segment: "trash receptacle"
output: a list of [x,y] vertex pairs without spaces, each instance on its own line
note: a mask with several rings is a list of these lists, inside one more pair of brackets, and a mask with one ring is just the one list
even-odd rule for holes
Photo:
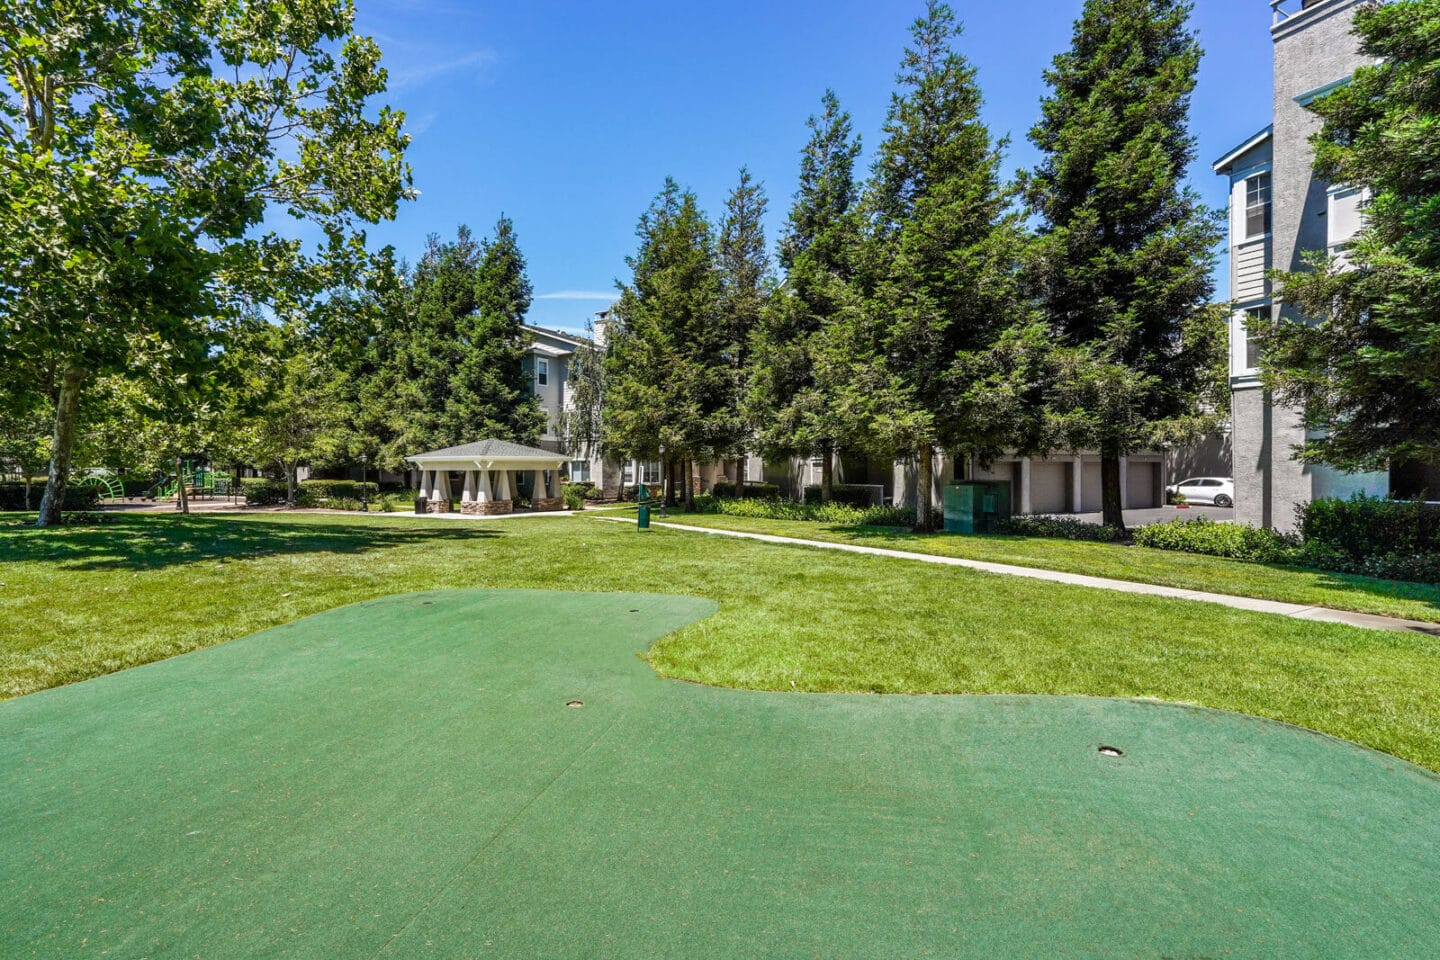
[[638,529],[643,530],[649,529],[650,525],[650,507],[648,503],[641,503],[638,507]]
[[428,512],[428,498],[423,496],[415,497],[414,504],[414,512],[417,514],[424,514]]
[[637,529],[642,530],[650,529],[650,515],[649,494],[647,486],[642,483],[638,485],[636,498],[638,511]]

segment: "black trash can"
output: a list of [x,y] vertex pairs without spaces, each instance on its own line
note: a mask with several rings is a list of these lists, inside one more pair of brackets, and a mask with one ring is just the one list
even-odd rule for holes
[[428,499],[423,496],[415,497],[414,504],[414,512],[417,514],[424,514],[428,512],[427,506],[428,504]]

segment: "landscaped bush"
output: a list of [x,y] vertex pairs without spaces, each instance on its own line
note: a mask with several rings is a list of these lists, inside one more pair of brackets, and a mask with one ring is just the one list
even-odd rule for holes
[[780,489],[777,484],[756,482],[752,483],[748,482],[741,485],[738,494],[735,483],[725,481],[719,481],[712,486],[712,496],[724,499],[745,498],[768,499],[778,499],[780,495]]
[[379,484],[372,482],[362,482],[345,479],[328,480],[324,479],[307,479],[299,483],[299,488],[305,491],[318,500],[324,500],[328,498],[341,498],[360,499],[363,491],[368,499],[372,499],[379,494]]
[[732,499],[703,495],[695,498],[695,512],[764,519],[824,522],[852,526],[905,526],[914,524],[914,510],[882,506],[862,508],[836,502],[828,504],[804,503],[778,499]]
[[1123,538],[1121,532],[1117,527],[1086,522],[1073,517],[1027,516],[1002,520],[997,524],[996,532],[1005,534],[1066,539],[1079,541],[1116,542]]
[[1392,555],[1407,556],[1440,553],[1440,506],[1426,504],[1420,501],[1395,501],[1358,495],[1349,500],[1319,499],[1296,507],[1298,525],[1305,543],[1319,543],[1344,553],[1354,560]]
[[[241,493],[245,496],[247,506],[261,506],[282,505],[287,502],[287,484],[283,481],[263,478],[243,478],[239,481]],[[303,484],[296,487],[295,507],[311,507],[316,505],[316,495],[312,489],[307,489]]]
[[1283,536],[1267,529],[1232,523],[1219,523],[1204,517],[1189,520],[1180,520],[1137,527],[1132,532],[1136,545],[1260,562],[1295,562],[1298,545],[1296,538]]
[[[842,503],[862,508],[870,507],[876,491],[873,486],[854,484],[832,484],[832,502]],[[822,497],[821,485],[809,485],[804,488],[804,498],[806,502],[821,502]]]
[[[99,505],[101,490],[96,487],[82,487],[71,484],[67,486],[62,509],[66,511],[77,511],[92,510]],[[26,509],[25,484],[14,482],[0,483],[0,510],[15,511],[22,511]],[[30,488],[30,511],[38,510],[44,489],[44,483],[33,483]]]
[[593,484],[581,483],[567,483],[562,486],[562,499],[567,510],[583,510],[586,496],[593,488]]

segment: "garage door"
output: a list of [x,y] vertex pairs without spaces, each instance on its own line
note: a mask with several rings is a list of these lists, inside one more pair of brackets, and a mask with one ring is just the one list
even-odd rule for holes
[[1031,467],[1031,508],[1034,513],[1063,513],[1068,511],[1068,471],[1064,462],[1033,461]]
[[1102,483],[1101,464],[1097,462],[1084,462],[1082,470],[1082,508],[1084,512],[1099,512],[1103,509],[1102,500]]
[[1127,479],[1128,507],[1134,509],[1158,507],[1158,486],[1156,479],[1159,464],[1154,462],[1131,462],[1127,465]]

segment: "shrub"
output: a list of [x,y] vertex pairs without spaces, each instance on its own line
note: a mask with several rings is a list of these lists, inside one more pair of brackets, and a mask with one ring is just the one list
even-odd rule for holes
[[367,481],[363,484],[357,481],[341,479],[337,480],[308,479],[300,482],[298,486],[316,499],[341,498],[359,499],[363,491],[368,499],[372,499],[379,494],[379,484]]
[[354,511],[359,511],[362,507],[361,500],[350,497],[332,497],[323,501],[321,505],[328,509]]
[[[81,487],[70,483],[67,487],[62,507],[62,511],[77,511],[92,510],[99,505],[101,490],[96,487]],[[25,484],[16,482],[0,483],[0,510],[15,511],[22,511],[26,509],[26,499]],[[44,483],[32,483],[30,489],[30,511],[38,510],[44,489]]]
[[1295,538],[1281,535],[1267,529],[1232,523],[1219,523],[1201,516],[1191,520],[1178,520],[1135,528],[1132,535],[1138,545],[1156,548],[1261,562],[1296,562],[1298,544]]
[[696,512],[762,519],[810,521],[856,526],[896,526],[913,525],[914,511],[903,508],[880,506],[861,508],[836,502],[826,503],[801,503],[778,499],[730,499],[709,495],[695,497]]
[[1028,516],[1003,519],[997,524],[996,531],[1004,534],[1065,539],[1079,541],[1116,542],[1122,539],[1122,533],[1118,527],[1087,522],[1071,517]]
[[[832,484],[832,502],[843,503],[861,508],[872,506],[876,490],[873,486],[854,484]],[[804,497],[807,502],[822,502],[822,493],[820,485],[809,485],[804,488]]]
[[566,510],[583,510],[586,496],[588,492],[587,487],[593,490],[593,485],[581,483],[569,483],[562,485],[561,492]]
[[[245,496],[247,506],[282,505],[286,503],[287,493],[287,484],[283,481],[266,478],[241,478],[240,483],[240,491]],[[296,507],[311,507],[316,505],[317,497],[314,488],[307,488],[303,483],[296,486],[295,503]]]
[[777,484],[757,482],[747,482],[741,485],[737,494],[736,484],[726,481],[718,481],[712,487],[713,496],[726,499],[745,498],[770,499],[778,499],[780,495],[780,489]]
[[1306,543],[1321,543],[1346,554],[1354,560],[1391,555],[1406,556],[1440,552],[1440,507],[1417,501],[1395,501],[1358,495],[1349,500],[1321,499],[1297,506],[1296,512],[1299,529]]

